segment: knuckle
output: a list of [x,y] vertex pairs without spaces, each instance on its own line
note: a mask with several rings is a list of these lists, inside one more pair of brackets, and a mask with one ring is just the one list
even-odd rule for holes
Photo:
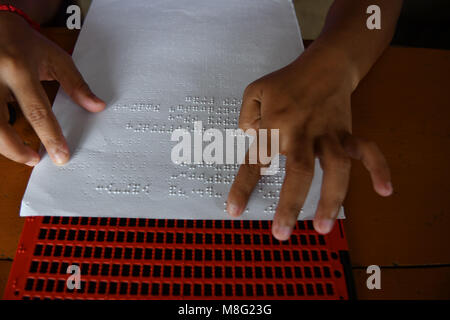
[[351,162],[350,158],[345,155],[341,153],[332,153],[329,155],[328,164],[331,166],[344,170],[349,170],[351,166]]
[[89,88],[87,84],[81,76],[78,76],[75,81],[74,84],[74,89],[79,90],[85,91],[85,90]]
[[331,190],[328,188],[323,188],[323,190],[321,190],[321,194],[320,199],[318,204],[318,208],[321,211],[325,212],[330,213],[337,207],[341,204],[344,199],[342,193],[343,195],[342,189],[335,190]]
[[302,158],[298,159],[293,160],[295,161],[290,162],[288,167],[287,168],[288,172],[308,177],[312,177],[314,173],[314,165],[313,161],[310,160],[305,158]]
[[351,166],[351,160],[350,158],[340,144],[338,139],[335,137],[327,135],[323,135],[319,140],[319,145],[321,157],[320,156],[321,165],[329,168],[336,169],[343,171],[349,170]]
[[248,189],[245,185],[238,183],[234,183],[236,184],[233,184],[232,192],[229,192],[237,199],[245,199],[249,197],[251,193],[250,193]]
[[242,164],[239,170],[237,175],[234,179],[233,184],[231,188],[234,194],[241,195],[248,197],[252,192],[254,187],[251,181],[255,180],[255,177],[259,177],[259,167],[256,165]]
[[37,103],[35,104],[28,105],[28,111],[26,112],[28,120],[32,123],[35,124],[40,124],[50,118],[51,112],[49,109]]
[[10,134],[8,132],[4,132],[3,128],[0,128],[0,145],[1,143],[2,147],[0,150],[0,154],[9,159],[13,161],[21,163],[25,163],[29,161],[30,160],[28,155],[20,150],[19,146],[17,145],[12,144],[11,140],[13,140],[12,137],[8,137],[6,136]]
[[73,61],[70,55],[60,48],[52,45],[51,44],[48,48],[49,56],[48,54],[47,66],[55,76],[56,78],[58,74],[58,72],[62,72],[63,67],[61,66],[66,66],[69,68],[71,68]]
[[69,96],[73,97],[77,92],[86,92],[90,93],[90,91],[89,87],[82,77],[80,76],[78,76],[70,92],[69,91]]
[[64,146],[65,142],[63,137],[61,136],[55,135],[57,136],[52,136],[44,138],[43,140],[43,144],[46,146],[56,146],[56,147],[60,146]]
[[7,76],[17,76],[17,74],[22,72],[26,69],[24,60],[20,58],[20,54],[16,55],[11,53],[2,54],[0,58],[0,67],[2,72]]
[[289,213],[288,218],[291,222],[294,221],[295,223],[296,218],[299,214],[302,209],[302,204],[296,203],[294,203],[287,207],[286,211]]
[[242,201],[249,198],[251,193],[251,192],[247,186],[241,183],[234,183],[230,191],[230,197],[232,194],[233,198],[238,199],[241,201]]
[[[257,129],[255,123],[251,121],[247,118],[243,117],[239,117],[238,124],[239,129],[243,130],[246,134],[255,135],[256,135],[256,132],[253,131]],[[253,129],[254,130],[249,130],[249,129]]]
[[27,154],[20,152],[15,152],[8,155],[7,156],[8,158],[16,162],[21,163],[27,163],[29,160],[30,162],[30,158]]
[[244,91],[244,100],[252,96],[255,96],[255,94],[260,87],[261,80],[257,80],[247,85],[247,86]]
[[345,194],[337,194],[327,199],[323,199],[322,208],[326,214],[327,214],[331,217],[334,217],[341,206],[345,199]]
[[333,210],[338,210],[344,201],[346,196],[346,189],[342,188],[341,188],[334,194],[330,200],[329,205],[330,203],[330,208]]

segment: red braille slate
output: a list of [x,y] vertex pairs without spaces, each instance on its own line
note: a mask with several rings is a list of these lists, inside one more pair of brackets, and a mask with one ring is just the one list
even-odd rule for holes
[[[5,299],[262,299],[347,299],[353,295],[350,283],[351,274],[348,263],[344,261],[348,256],[342,221],[338,222],[332,232],[326,236],[319,235],[313,230],[312,221],[299,221],[289,242],[280,242],[272,237],[270,229],[271,221],[189,220],[172,220],[70,217],[28,217],[26,221],[5,292]],[[69,275],[67,269],[69,265],[79,265],[81,272],[81,289],[69,290],[66,284]]]

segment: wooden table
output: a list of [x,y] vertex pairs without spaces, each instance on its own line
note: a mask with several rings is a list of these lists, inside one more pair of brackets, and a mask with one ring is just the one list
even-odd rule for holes
[[[391,167],[395,192],[393,196],[387,199],[379,197],[372,191],[369,177],[360,163],[354,163],[352,170],[350,188],[345,204],[347,219],[345,223],[357,292],[359,299],[450,299],[450,79],[450,51],[391,47],[387,50],[355,92],[352,99],[354,133],[376,141],[386,155]],[[23,224],[23,219],[19,217],[19,207],[31,170],[27,166],[14,163],[0,156],[0,292],[2,292],[12,263]],[[67,50],[72,49],[78,33],[62,29],[45,29],[44,33]],[[382,290],[367,290],[366,285],[366,267],[373,264],[381,266]],[[20,113],[15,127],[27,143],[37,149],[40,143],[32,130]],[[46,84],[46,90],[52,100],[58,87],[55,83]]]

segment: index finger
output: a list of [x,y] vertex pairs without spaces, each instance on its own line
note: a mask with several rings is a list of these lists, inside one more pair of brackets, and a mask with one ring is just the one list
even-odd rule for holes
[[16,76],[14,83],[9,85],[14,94],[25,116],[32,126],[40,139],[51,158],[55,164],[61,165],[67,162],[69,158],[69,151],[61,129],[51,109],[49,100],[38,79],[32,75],[24,72]]
[[231,216],[236,217],[242,214],[245,209],[250,197],[260,178],[260,174],[261,168],[259,163],[251,164],[249,160],[250,154],[249,156],[250,150],[246,154],[244,163],[241,164],[237,174],[230,189],[227,201],[227,211]]

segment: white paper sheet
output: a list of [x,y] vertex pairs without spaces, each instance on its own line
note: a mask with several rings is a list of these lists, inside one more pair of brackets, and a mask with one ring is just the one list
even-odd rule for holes
[[[53,109],[62,127],[72,153],[71,161],[63,167],[55,166],[46,154],[33,172],[23,199],[20,213],[23,217],[37,215],[209,219],[229,219],[224,204],[238,166],[177,165],[171,162],[171,149],[177,143],[170,140],[172,129],[193,127],[192,120],[202,121],[205,128],[236,128],[242,94],[247,84],[292,62],[304,49],[291,0],[136,0],[130,1],[94,0],[84,24],[73,55],[75,62],[95,93],[106,100],[108,105],[104,112],[92,114],[75,105],[61,89],[58,93]],[[256,188],[242,219],[272,219],[283,179],[282,173],[264,177]],[[299,219],[309,219],[313,216],[320,192],[321,170],[316,162],[315,176],[307,199]]]

